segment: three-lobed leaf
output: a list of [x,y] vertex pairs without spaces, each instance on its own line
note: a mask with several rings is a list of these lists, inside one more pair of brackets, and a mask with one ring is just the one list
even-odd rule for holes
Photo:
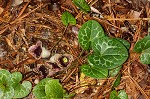
[[87,50],[91,48],[91,42],[96,38],[100,38],[105,36],[103,29],[99,23],[94,20],[90,20],[86,22],[82,25],[82,26],[79,31],[78,38],[78,40],[80,44],[83,49]]
[[85,64],[81,66],[81,71],[86,75],[93,78],[107,78],[108,74],[108,70],[106,69],[102,69],[94,66],[90,66]]
[[90,65],[96,66],[100,68],[108,69],[112,69],[117,67],[121,65],[127,60],[128,56],[128,52],[124,45],[117,40],[112,38],[104,37],[103,38],[99,38],[94,40],[92,43],[92,49],[94,50],[94,54],[88,56],[88,61]]
[[72,14],[66,11],[64,13],[63,11],[62,18],[61,19],[63,24],[67,26],[67,25],[72,24],[70,25],[75,25],[76,24],[76,20]]
[[79,6],[79,10],[80,9],[84,12],[89,12],[91,10],[90,7],[85,0],[73,0],[73,2],[78,8]]

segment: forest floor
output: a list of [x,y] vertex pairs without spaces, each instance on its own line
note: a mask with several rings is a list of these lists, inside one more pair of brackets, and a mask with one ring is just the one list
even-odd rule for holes
[[[84,22],[88,20],[95,20],[101,24],[105,32],[109,37],[120,38],[127,40],[131,45],[129,51],[129,57],[127,61],[123,64],[123,68],[121,70],[122,77],[119,86],[115,88],[117,90],[124,89],[127,94],[129,99],[150,99],[150,70],[148,65],[141,64],[139,58],[139,54],[133,52],[134,44],[140,39],[149,34],[148,28],[150,28],[150,2],[146,0],[87,0],[88,4],[99,11],[98,13],[92,10],[90,13],[84,13],[77,8],[72,2],[72,0],[0,0],[0,68],[9,70],[11,72],[18,71],[23,74],[23,79],[26,80],[31,81],[33,86],[35,86],[35,81],[40,80],[44,78],[49,74],[47,69],[39,69],[39,66],[45,66],[46,61],[51,57],[56,54],[67,54],[73,56],[73,60],[69,64],[63,71],[55,73],[54,75],[50,75],[51,78],[59,79],[61,83],[68,93],[76,93],[73,99],[109,99],[110,93],[112,88],[113,82],[117,77],[112,77],[105,79],[95,79],[88,77],[81,73],[80,68],[81,65],[87,62],[86,58],[89,52],[82,50],[78,42],[78,31]],[[30,46],[35,45],[37,41],[41,41],[43,47],[50,51],[50,56],[46,58],[35,59],[28,50]],[[73,26],[69,25],[65,33],[63,33],[65,27],[62,23],[61,18],[62,14],[65,10],[69,12],[77,19],[77,24]],[[32,99],[32,92],[28,97],[23,99]]]

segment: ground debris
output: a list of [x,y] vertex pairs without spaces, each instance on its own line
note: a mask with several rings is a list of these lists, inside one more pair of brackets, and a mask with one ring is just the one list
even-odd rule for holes
[[[142,38],[148,34],[150,15],[150,4],[149,0],[86,0],[95,12],[84,13],[73,4],[71,0],[0,0],[0,69],[6,69],[11,72],[18,71],[22,73],[24,78],[23,79],[31,81],[34,87],[36,81],[44,78],[48,76],[48,71],[45,67],[46,62],[55,54],[64,55],[70,55],[72,59],[71,60],[68,67],[59,71],[50,77],[60,79],[63,86],[69,93],[77,93],[72,99],[109,99],[109,96],[112,89],[112,85],[115,77],[100,80],[87,77],[81,74],[80,70],[80,66],[87,61],[86,58],[88,54],[87,52],[82,50],[78,43],[78,32],[82,24],[88,20],[93,19],[97,21],[101,24],[108,36],[115,38],[121,38],[126,40],[130,42],[131,46],[129,52],[130,57],[128,58],[127,62],[123,64],[123,69],[121,70],[122,76],[121,82],[119,86],[115,88],[117,90],[124,89],[128,95],[129,99],[148,99],[150,96],[150,79],[149,66],[141,64],[139,61],[139,55],[133,52],[134,45],[138,40]],[[37,40],[42,42],[42,46],[49,51],[49,56],[43,59],[39,58],[34,58],[28,51],[31,45],[36,45]],[[67,11],[74,15],[77,21],[77,25],[73,26],[69,25],[67,29],[65,34],[63,34],[65,27],[62,23],[61,16],[64,11]],[[32,93],[27,97],[23,99],[34,99]]]

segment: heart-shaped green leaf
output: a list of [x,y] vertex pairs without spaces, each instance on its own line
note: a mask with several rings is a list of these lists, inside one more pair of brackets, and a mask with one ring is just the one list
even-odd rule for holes
[[104,37],[103,38],[95,39],[92,44],[92,49],[93,49],[95,53],[91,55],[88,56],[88,61],[90,65],[96,66],[100,68],[108,69],[112,69],[123,64],[127,59],[128,57],[128,52],[125,46],[117,40],[112,38]]
[[70,22],[71,25],[75,25],[76,24],[76,20],[72,14],[66,11],[64,12],[63,12],[62,16],[61,20],[62,18],[62,23],[67,26]]
[[18,84],[15,88],[14,97],[12,98],[22,98],[26,96],[30,93],[32,86],[32,84],[28,81],[23,81],[23,83],[22,84]]
[[91,42],[96,38],[104,37],[105,35],[103,29],[99,23],[94,20],[90,20],[86,22],[85,22],[80,29],[79,32],[78,36],[78,40],[82,48],[86,50],[90,49],[91,45]]
[[84,65],[81,66],[81,71],[87,76],[95,78],[107,78],[108,74],[108,70],[106,69],[101,69],[94,66]]
[[50,98],[57,99],[62,99],[63,97],[63,89],[60,83],[59,84],[59,80],[54,79],[47,82],[49,83],[46,83],[45,88],[46,95],[50,97]]
[[90,7],[85,0],[73,0],[73,2],[78,8],[79,6],[79,10],[80,8],[83,12],[87,12],[86,13],[90,11]]
[[149,48],[145,50],[144,50],[141,55],[140,58],[141,63],[146,64],[150,64],[150,48]]
[[113,69],[110,69],[109,72],[109,77],[114,77],[118,74],[122,67],[123,66],[119,66]]
[[119,38],[114,38],[118,40],[128,49],[130,48],[130,43],[126,40]]
[[33,93],[36,98],[37,99],[48,99],[48,95],[47,97],[45,91],[45,86],[48,81],[53,80],[50,78],[46,78],[42,80],[33,88]]
[[5,84],[7,84],[11,77],[11,76],[10,72],[4,69],[3,69],[1,70],[0,71],[0,83]]
[[134,51],[137,52],[142,52],[142,51],[147,49],[150,48],[150,36],[147,36],[137,42],[134,47]]

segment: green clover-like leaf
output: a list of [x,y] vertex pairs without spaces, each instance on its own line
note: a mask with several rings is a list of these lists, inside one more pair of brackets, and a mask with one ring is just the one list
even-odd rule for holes
[[87,13],[88,12],[91,10],[90,7],[85,0],[73,0],[73,2],[78,8],[79,6],[80,11],[81,9],[82,11]]
[[66,11],[64,12],[63,12],[62,16],[61,20],[62,18],[62,23],[67,26],[70,22],[71,25],[75,25],[76,24],[76,20],[72,14]]
[[150,48],[150,36],[147,36],[137,42],[134,47],[134,51],[137,52],[142,52],[142,51],[147,49]]
[[104,37],[103,38],[95,39],[92,44],[92,49],[94,50],[94,54],[88,56],[88,61],[90,65],[96,66],[100,68],[108,69],[112,69],[123,64],[127,59],[128,57],[128,52],[124,45],[117,40],[112,38]]
[[62,86],[59,82],[59,80],[54,79],[49,81],[48,80],[48,84],[47,82],[45,86],[45,91],[46,95],[50,97],[52,99],[62,99],[63,97],[63,90]]
[[82,26],[79,31],[78,38],[78,40],[82,48],[86,50],[90,49],[91,45],[91,42],[96,38],[100,38],[105,36],[103,29],[99,23],[94,20],[90,20],[86,22],[82,25]]
[[81,71],[87,76],[95,78],[107,78],[108,74],[108,70],[106,69],[101,69],[97,67],[93,66],[91,66],[84,64],[86,65],[82,65],[81,67]]

